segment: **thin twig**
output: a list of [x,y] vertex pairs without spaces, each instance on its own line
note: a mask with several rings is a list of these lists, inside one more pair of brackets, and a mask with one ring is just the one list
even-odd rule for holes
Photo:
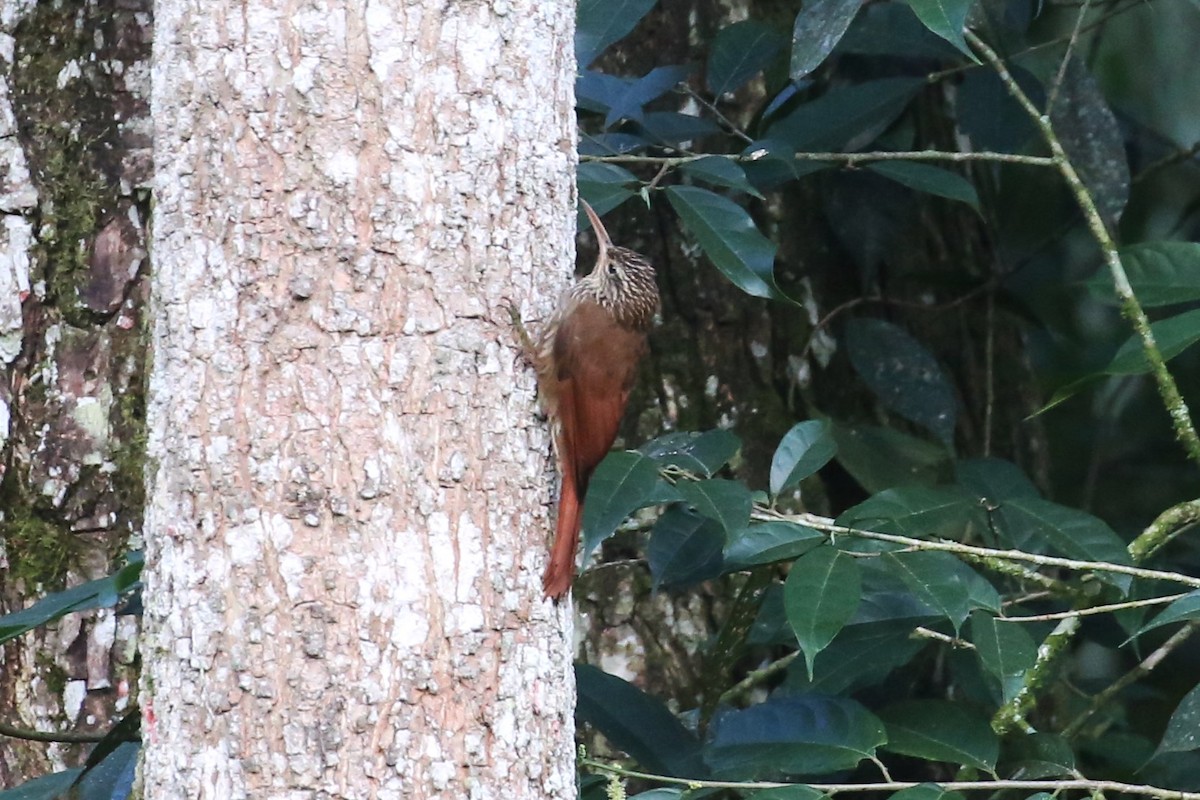
[[1162,169],[1190,159],[1200,153],[1200,140],[1196,140],[1190,147],[1179,149],[1147,165],[1136,175],[1131,180],[1131,185],[1136,185],[1154,173]]
[[[720,789],[756,790],[806,786],[829,795],[844,793],[875,792],[893,792],[921,785],[913,781],[896,781],[869,783],[796,783],[765,781],[723,781],[680,778],[628,769],[591,758],[580,758],[581,765],[604,773],[697,789],[709,788]],[[1029,780],[956,781],[939,783],[939,787],[947,791],[977,791],[996,792],[1010,789],[1017,790],[1056,792],[1072,790],[1121,792],[1166,800],[1200,800],[1200,792],[1190,792],[1105,780],[1076,779],[1072,780]]]
[[883,533],[838,525],[830,518],[805,513],[792,515],[756,509],[751,516],[764,521],[777,520],[790,521],[830,533],[847,535],[908,546],[920,550],[934,550],[1005,561],[1016,561],[1080,571],[1089,571],[1128,575],[1133,577],[1174,582],[1200,589],[1200,578],[1179,573],[1104,562],[1073,559],[1030,553],[1018,550],[1006,550],[982,547],[944,540],[923,540],[900,535]]
[[1009,622],[1025,623],[1051,621],[1112,612],[1142,607],[1167,604],[1186,596],[1187,592],[1172,595],[1125,602],[1093,606],[1067,611],[1025,616],[1004,616],[1000,618]]
[[[980,161],[1015,163],[1045,167],[1056,166],[1053,158],[988,151],[962,152],[931,150],[912,151],[878,151],[849,153],[831,152],[802,152],[795,155],[797,161],[822,161],[852,166],[878,161],[893,161],[897,160],[965,162]],[[595,155],[580,155],[580,162],[624,164],[644,164],[677,166],[717,155],[721,155],[736,162],[753,161],[757,160],[754,154],[717,154],[706,153],[682,156],[660,156],[625,154],[603,156]]]
[[6,723],[0,722],[0,735],[31,741],[54,743],[95,743],[103,740],[107,734],[103,733],[62,732],[33,730],[10,725]]
[[811,330],[805,343],[798,356],[802,360],[806,358],[821,331],[828,327],[832,321],[846,311],[864,303],[877,303],[902,308],[907,308],[927,312],[941,312],[955,308],[990,290],[1004,276],[994,276],[983,283],[971,289],[958,297],[936,304],[881,297],[863,297],[853,298],[838,305],[821,317]]
[[[1095,21],[1083,27],[1080,33],[1087,33],[1102,26],[1114,17],[1145,5],[1144,0],[1133,0],[1127,4],[1113,8]],[[1070,40],[1070,35],[1062,35],[1009,54],[1010,61],[1050,48]],[[970,63],[965,63],[927,74],[925,80],[929,83],[935,83],[963,72],[979,68],[980,64]]]
[[1200,623],[1193,621],[1179,630],[1140,663],[1112,684],[1094,696],[1089,706],[1064,728],[1062,735],[1067,738],[1075,737],[1086,721],[1108,702],[1112,698],[1128,686],[1146,675],[1159,665],[1164,658],[1195,633]]
[[1051,87],[1046,104],[1046,114],[1051,115],[1058,95],[1066,75],[1066,71],[1079,37],[1084,19],[1090,7],[1090,0],[1084,0],[1076,17],[1075,24],[1057,73]]
[[977,647],[971,642],[927,628],[919,626],[912,631],[912,636],[916,638],[923,638],[937,641],[945,643],[960,649],[969,649],[973,650]]
[[985,367],[985,407],[983,456],[988,459],[991,455],[993,431],[995,395],[995,293],[990,291],[987,295],[986,310]]
[[750,691],[783,671],[800,655],[800,651],[797,650],[777,660],[758,670],[753,671],[740,681],[721,694],[719,698],[719,704],[730,704],[739,699]]
[[723,114],[714,103],[709,101],[684,82],[679,85],[690,97],[700,104],[715,117],[719,122],[724,124],[730,133],[748,144],[754,141],[748,134]]

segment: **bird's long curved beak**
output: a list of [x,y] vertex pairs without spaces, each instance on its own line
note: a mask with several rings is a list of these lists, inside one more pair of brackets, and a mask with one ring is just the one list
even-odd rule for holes
[[597,260],[597,267],[607,264],[608,252],[611,246],[611,240],[604,226],[599,217],[588,203],[580,197],[579,202],[583,207],[597,236],[599,250]]

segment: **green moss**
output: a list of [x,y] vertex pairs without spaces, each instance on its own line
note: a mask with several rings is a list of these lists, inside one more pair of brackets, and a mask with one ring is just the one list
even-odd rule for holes
[[[112,451],[110,459],[115,468],[110,480],[122,513],[130,515],[129,522],[133,530],[140,530],[142,513],[145,506],[145,467],[147,440],[145,417],[145,387],[141,380],[130,384],[118,397],[115,406],[115,427],[119,444]],[[113,537],[112,542],[115,549],[109,554],[115,558],[123,554],[129,542],[123,537]]]
[[89,277],[88,244],[106,214],[115,208],[117,187],[103,173],[115,136],[111,105],[102,98],[112,93],[111,79],[91,56],[95,45],[91,31],[104,28],[104,20],[87,18],[108,12],[79,0],[64,0],[58,3],[38,3],[17,28],[12,76],[14,101],[22,139],[31,164],[31,175],[40,192],[37,261],[44,274],[49,301],[58,306],[67,321],[83,327],[93,315],[79,302],[80,290]]
[[49,693],[55,697],[61,698],[69,681],[69,677],[65,669],[60,666],[49,653],[39,651],[35,657],[37,673],[45,682]]
[[7,485],[3,493],[5,518],[0,524],[0,534],[3,538],[10,567],[10,575],[32,587],[40,585],[49,589],[57,589],[63,585],[73,552],[73,538],[65,526],[51,522],[41,516],[22,498],[16,498]]

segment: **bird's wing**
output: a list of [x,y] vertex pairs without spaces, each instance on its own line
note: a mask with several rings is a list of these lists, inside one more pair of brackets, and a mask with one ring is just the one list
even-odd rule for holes
[[563,464],[564,479],[574,479],[582,498],[593,470],[609,451],[615,439],[636,374],[637,363],[646,347],[644,334],[620,326],[599,305],[584,301],[564,316],[554,341],[555,378],[557,389],[557,409],[561,431],[560,454]]

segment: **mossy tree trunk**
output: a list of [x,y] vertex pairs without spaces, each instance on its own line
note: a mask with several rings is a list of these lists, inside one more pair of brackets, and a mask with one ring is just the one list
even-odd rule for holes
[[[45,593],[107,574],[125,551],[136,546],[141,524],[145,343],[142,308],[145,297],[147,190],[151,157],[148,121],[150,3],[134,0],[118,3],[77,0],[35,4],[5,0],[0,11],[7,60],[0,61],[0,248],[0,354],[7,378],[0,384],[0,613],[16,610]],[[7,643],[0,650],[0,721],[17,728],[103,730],[134,700],[136,618],[104,611],[69,616],[50,628]],[[0,787],[80,761],[80,746],[33,744],[0,736]]]

